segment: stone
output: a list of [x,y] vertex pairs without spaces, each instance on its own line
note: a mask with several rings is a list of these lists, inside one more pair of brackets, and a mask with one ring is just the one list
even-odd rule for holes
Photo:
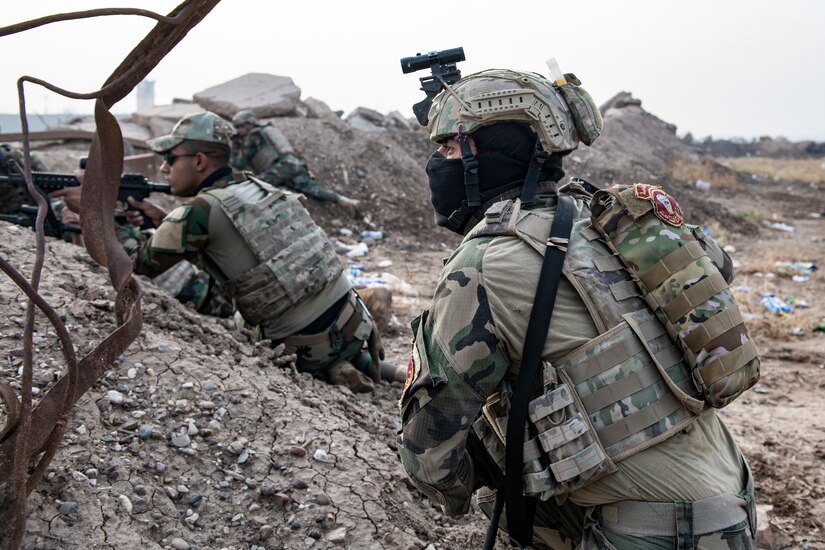
[[76,502],[71,501],[67,501],[61,503],[58,508],[58,512],[62,515],[67,516],[73,514],[78,511],[78,506]]
[[179,537],[175,537],[170,541],[170,545],[176,550],[190,550],[190,544],[185,540]]
[[307,452],[305,448],[297,445],[292,447],[289,450],[289,454],[296,457],[301,457],[305,456]]
[[190,437],[187,435],[179,435],[171,438],[171,444],[172,446],[180,448],[189,446],[191,443]]
[[343,543],[346,539],[347,531],[345,527],[339,527],[327,533],[326,540],[330,542],[335,544],[339,544]]
[[300,88],[294,84],[291,78],[263,73],[249,73],[244,75],[194,94],[193,98],[202,107],[230,119],[237,112],[244,109],[251,109],[259,118],[288,115],[294,113],[298,105],[301,92]]

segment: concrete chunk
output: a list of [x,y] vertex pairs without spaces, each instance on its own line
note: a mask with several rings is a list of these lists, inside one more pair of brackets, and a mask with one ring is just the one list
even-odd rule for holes
[[294,83],[291,78],[263,73],[250,73],[194,94],[194,100],[204,108],[225,117],[230,118],[238,111],[244,109],[253,110],[259,118],[288,115],[294,113],[299,102],[301,91]]

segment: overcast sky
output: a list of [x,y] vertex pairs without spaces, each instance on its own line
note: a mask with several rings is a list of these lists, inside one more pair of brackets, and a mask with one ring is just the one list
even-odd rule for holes
[[[443,2],[300,0],[292,2],[265,0],[223,0],[154,70],[149,78],[155,80],[156,103],[167,103],[252,71],[290,76],[302,90],[302,98],[315,97],[346,113],[360,105],[384,112],[395,110],[412,117],[411,105],[423,97],[417,80],[423,73],[402,75],[398,58],[423,52],[463,46],[468,60],[459,64],[463,74],[498,66],[546,73],[545,58],[555,56],[564,72],[575,72],[599,105],[620,91],[631,91],[649,112],[678,126],[679,134],[751,137],[765,135],[825,141],[825,2],[814,0],[696,0],[685,2],[655,0],[558,2],[548,0]],[[151,20],[131,16],[64,22],[0,39],[0,112],[17,112],[16,79],[23,74],[39,77],[76,92],[95,90],[155,23]],[[0,26],[55,13],[94,8],[131,5],[129,1],[63,0],[3,0]],[[91,112],[91,103],[67,100],[35,85],[26,85],[27,107],[31,113]],[[179,2],[172,0],[132,0],[131,6],[166,14]],[[113,108],[114,112],[131,113],[137,105],[132,95]]]

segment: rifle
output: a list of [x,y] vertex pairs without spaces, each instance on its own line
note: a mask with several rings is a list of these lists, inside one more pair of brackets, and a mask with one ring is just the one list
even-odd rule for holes
[[[20,206],[17,214],[0,214],[0,221],[4,221],[31,228],[35,230],[36,219],[38,207],[34,205],[24,204]],[[50,220],[47,218],[44,224],[44,236],[51,237],[62,238],[64,233],[81,233],[80,227],[66,225],[59,222]]]
[[[141,201],[145,199],[153,192],[171,194],[171,187],[167,184],[150,182],[144,175],[136,173],[127,173],[122,175],[116,200],[123,203],[126,210],[135,210],[127,201],[128,196]],[[38,172],[32,171],[32,178],[33,184],[43,195],[63,188],[80,186],[79,180],[72,174],[44,172]],[[21,173],[10,172],[6,175],[0,175],[0,184],[26,185],[24,177]],[[144,223],[141,229],[149,229],[155,227],[149,219],[145,218]],[[80,167],[85,168],[85,157],[80,160]]]

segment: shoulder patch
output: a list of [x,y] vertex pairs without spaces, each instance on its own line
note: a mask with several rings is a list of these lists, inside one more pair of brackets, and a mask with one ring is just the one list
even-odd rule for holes
[[186,251],[187,217],[192,209],[192,205],[183,205],[176,208],[166,216],[161,224],[157,229],[151,239],[149,247],[151,251],[160,252],[183,253]]
[[684,220],[681,209],[673,197],[666,193],[661,187],[648,184],[634,183],[633,188],[635,197],[642,200],[647,200],[653,205],[654,213],[659,219],[672,226],[679,227],[683,226]]

